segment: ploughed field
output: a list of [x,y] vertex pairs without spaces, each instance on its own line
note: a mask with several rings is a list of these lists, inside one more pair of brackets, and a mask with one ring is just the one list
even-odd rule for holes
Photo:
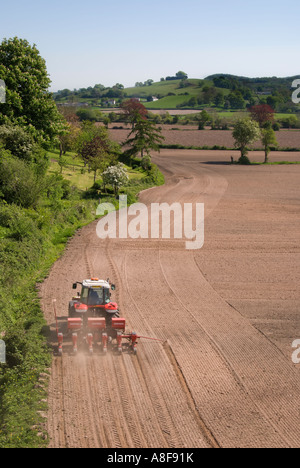
[[[202,148],[202,147],[207,146],[211,148],[215,146],[230,148],[234,148],[234,140],[232,136],[232,130],[197,130],[196,127],[186,127],[178,126],[174,125],[162,125],[162,133],[165,138],[164,145],[179,145],[189,147],[193,146]],[[280,149],[296,148],[300,150],[300,130],[281,130],[275,134]],[[118,129],[111,128],[109,132],[112,139],[120,143],[126,141],[129,130],[128,128]],[[259,141],[250,146],[253,148],[262,148],[262,145]]]
[[[148,208],[153,203],[205,203],[205,241],[202,250],[186,250],[184,242],[178,239],[120,239],[100,240],[96,234],[96,222],[80,230],[70,242],[64,255],[54,266],[41,291],[41,302],[52,332],[50,342],[56,347],[55,327],[51,300],[56,298],[60,326],[66,321],[68,302],[72,295],[72,283],[90,277],[110,278],[117,288],[113,298],[120,304],[121,315],[127,319],[128,327],[141,335],[159,338],[163,343],[141,340],[138,354],[108,355],[81,353],[76,357],[66,352],[62,358],[54,355],[49,392],[48,430],[52,447],[298,447],[300,443],[299,397],[300,389],[300,366],[294,365],[291,358],[293,341],[300,338],[300,244],[300,165],[244,166],[228,164],[232,152],[207,151],[164,150],[152,158],[166,176],[166,185],[142,193],[140,199]],[[271,159],[297,161],[299,153],[274,154]],[[257,161],[263,159],[263,153],[255,153]]]

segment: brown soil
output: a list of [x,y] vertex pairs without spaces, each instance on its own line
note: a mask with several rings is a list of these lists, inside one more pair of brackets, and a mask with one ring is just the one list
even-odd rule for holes
[[[162,133],[165,138],[164,145],[176,145],[202,147],[205,146],[212,147],[216,146],[230,148],[234,148],[234,140],[232,136],[232,130],[225,131],[219,130],[207,130],[198,131],[195,126],[193,131],[190,126],[188,128],[172,125],[168,127],[164,125]],[[276,137],[280,148],[286,149],[289,148],[300,148],[300,131],[294,130],[282,130],[276,133]],[[124,142],[128,135],[128,129],[117,130],[115,129],[110,129],[110,134],[111,138],[120,143]],[[254,148],[262,148],[261,142],[257,142],[250,147]],[[179,130],[172,130],[172,128],[179,128]]]
[[[43,309],[52,331],[51,343],[55,344],[55,329],[51,300],[56,297],[61,327],[66,317],[68,301],[72,293],[72,283],[91,276],[110,277],[117,285],[116,298],[131,328],[142,335],[160,338],[164,343],[140,341],[138,358],[131,355],[88,356],[84,353],[75,357],[65,353],[62,358],[54,356],[49,393],[48,429],[51,447],[298,447],[300,442],[299,394],[300,390],[299,368],[291,363],[292,341],[300,337],[298,313],[300,304],[300,248],[299,243],[300,221],[300,165],[242,167],[228,164],[232,152],[167,151],[155,156],[154,160],[166,175],[166,185],[143,193],[140,200],[148,205],[154,202],[205,202],[205,245],[200,251],[186,251],[182,241],[172,240],[101,240],[97,238],[95,222],[79,231],[69,244],[65,254],[54,266],[41,291]],[[297,154],[279,155],[275,157],[297,159]]]

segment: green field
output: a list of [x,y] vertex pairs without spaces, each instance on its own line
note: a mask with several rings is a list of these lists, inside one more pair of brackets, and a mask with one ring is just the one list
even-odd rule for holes
[[[154,109],[174,109],[179,105],[181,105],[188,101],[192,98],[201,95],[203,86],[213,86],[213,82],[209,80],[189,79],[185,81],[185,87],[181,87],[182,80],[165,81],[154,83],[150,86],[134,87],[125,89],[125,92],[128,97],[138,97],[145,100],[149,96],[158,97],[159,101],[149,102],[142,102],[149,110]],[[229,94],[230,91],[225,89],[217,88],[217,90],[222,91],[223,94]]]
[[188,88],[179,88],[181,80],[164,81],[154,83],[150,86],[134,87],[124,89],[128,97],[138,94],[140,97],[152,95],[154,96],[158,94],[166,96],[170,93],[180,94],[186,92],[186,90],[197,89],[198,94],[200,90],[199,83],[202,85],[213,85],[213,82],[206,80],[193,79],[189,79],[186,81],[192,85],[192,86]]

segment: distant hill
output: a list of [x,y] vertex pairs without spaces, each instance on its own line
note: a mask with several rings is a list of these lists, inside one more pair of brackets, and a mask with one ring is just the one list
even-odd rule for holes
[[259,92],[267,91],[271,92],[280,88],[291,89],[291,86],[294,80],[300,79],[300,75],[298,75],[291,77],[280,78],[276,77],[272,77],[252,78],[227,74],[215,74],[207,77],[206,79],[215,82],[219,84],[223,81],[225,85],[225,83],[232,86],[235,83],[239,83],[240,85],[248,87]]
[[136,83],[136,87],[126,88],[119,83],[111,88],[107,88],[99,84],[92,87],[72,91],[65,89],[54,94],[55,99],[58,104],[69,104],[81,106],[83,105],[102,108],[111,108],[120,106],[122,101],[129,98],[139,99],[149,109],[199,109],[210,108],[219,112],[245,110],[246,108],[259,103],[268,103],[277,113],[300,113],[300,106],[293,103],[291,98],[292,94],[292,84],[295,79],[300,79],[300,75],[283,78],[272,77],[266,78],[251,78],[226,74],[215,74],[203,79],[190,79],[186,76],[181,79],[173,77],[162,78],[160,82],[155,82],[148,80],[144,83]]

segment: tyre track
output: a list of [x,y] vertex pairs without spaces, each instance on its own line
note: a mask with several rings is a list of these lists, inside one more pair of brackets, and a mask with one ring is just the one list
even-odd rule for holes
[[[207,337],[209,342],[217,353],[228,367],[229,371],[237,382],[240,387],[244,389],[245,393],[250,397],[253,404],[257,409],[258,411],[270,426],[272,426],[275,432],[279,434],[288,448],[290,445],[283,433],[278,427],[268,416],[266,413],[255,400],[251,397],[251,393],[242,378],[237,372],[233,363],[224,352],[221,347],[218,343],[208,331],[200,322],[195,315],[191,310],[181,299],[178,295],[175,289],[168,280],[163,265],[161,258],[161,253],[159,253],[159,261],[161,270],[163,274],[165,280],[168,286],[172,291],[178,302],[185,311],[196,321],[199,326],[203,331]],[[194,260],[195,261],[194,255],[192,253]]]
[[189,387],[187,381],[177,360],[171,345],[168,341],[163,345],[169,357],[170,362],[171,362],[180,382],[183,389],[185,393],[189,398],[189,404],[198,422],[199,430],[205,436],[208,443],[212,448],[221,448],[221,447],[208,426],[204,422],[200,415],[199,410],[197,404]]
[[107,435],[104,429],[102,424],[100,423],[102,414],[100,413],[100,407],[102,411],[103,405],[99,404],[98,398],[98,394],[95,390],[95,386],[91,379],[91,375],[95,375],[96,369],[95,369],[93,356],[90,357],[85,364],[86,368],[86,375],[84,380],[86,389],[86,396],[88,399],[89,410],[88,414],[93,414],[91,432],[94,438],[94,442],[93,446],[96,446],[100,448],[104,448],[109,446],[107,443]]
[[[165,282],[162,272],[160,272],[158,254],[154,263],[153,253],[149,252],[145,259],[145,252],[137,252],[134,258],[127,257],[129,278],[127,282],[136,286],[132,292],[133,300],[139,300],[141,314],[134,314],[135,319],[140,318],[139,329],[143,330],[143,321],[157,337],[164,339],[171,337],[171,345],[177,360],[188,384],[189,391],[185,397],[186,402],[191,392],[196,403],[196,408],[203,425],[207,428],[206,433],[211,433],[220,445],[226,447],[234,447],[239,436],[239,446],[267,446],[275,443],[283,447],[282,440],[264,419],[250,402],[247,393],[230,371],[227,364],[211,345],[208,341],[207,336],[192,317],[185,312],[170,286]],[[147,280],[148,289],[156,292],[158,298],[165,297],[163,304],[152,295],[148,304],[145,297],[141,298],[142,290],[138,287],[139,283],[137,271],[132,268],[132,263],[138,262],[141,256],[148,265],[151,257],[151,269],[148,273]],[[173,311],[171,321],[168,314],[165,309],[164,304],[167,304],[167,311]],[[173,407],[170,412],[173,419],[177,415]],[[176,427],[183,427],[184,423],[177,420]],[[190,424],[194,417],[190,415]],[[195,431],[199,434],[199,426]],[[165,387],[164,395],[168,394]],[[177,283],[182,282],[182,277]],[[166,405],[171,405],[167,400]],[[186,256],[186,252],[181,255]]]
[[[158,417],[160,426],[166,443],[166,447],[174,447],[186,446],[182,440],[187,435],[179,430],[186,426],[181,417],[183,410],[179,413],[170,411],[169,407],[171,402],[168,395],[174,396],[173,388],[177,379],[174,375],[164,372],[170,364],[168,358],[161,345],[155,345],[155,349],[150,343],[147,347],[147,354],[141,357],[142,363],[138,357],[138,361],[134,365],[139,367],[139,371],[143,376],[144,381],[148,383],[149,390],[151,388],[152,401]],[[155,338],[155,333],[149,326],[149,322],[146,322],[130,290],[128,278],[127,265],[128,254],[126,251],[123,266],[124,285],[132,304],[137,312],[131,315],[136,329],[143,330],[151,336]],[[180,403],[183,407],[187,407],[187,394],[180,392],[181,396]],[[198,433],[199,437],[198,443],[205,445],[204,440],[205,439],[202,433]],[[174,415],[178,416],[179,420],[174,421]],[[157,372],[152,372],[154,368]],[[147,307],[147,303],[143,306]],[[181,392],[183,387],[180,387]]]
[[[102,356],[103,367],[100,371],[99,361],[97,362],[93,359],[93,367],[90,371],[89,376],[89,387],[94,389],[94,397],[93,402],[97,401],[97,397],[99,392],[99,386],[96,392],[95,381],[95,376],[102,371],[103,382],[105,387],[104,390],[104,394],[108,396],[109,409],[109,413],[106,413],[107,419],[106,421],[109,428],[110,440],[108,445],[118,448],[127,447],[131,445],[130,433],[125,430],[126,424],[123,419],[121,397],[114,379],[116,372],[113,372],[114,366],[109,356]],[[89,246],[88,244],[85,248],[86,274],[89,279],[94,274],[95,268],[94,266],[98,253],[97,251],[96,255],[88,254]],[[95,411],[91,411],[91,416],[94,420]],[[106,364],[109,360],[109,366]],[[119,409],[116,411],[115,406]],[[112,402],[116,401],[116,405]],[[122,420],[123,426],[120,424]],[[92,257],[93,259],[93,266],[92,263]]]
[[[153,407],[154,412],[157,416],[158,424],[157,426],[158,432],[156,432],[156,442],[160,431],[162,438],[161,442],[164,447],[173,446],[172,442],[168,443],[165,436],[171,433],[170,427],[164,421],[164,412],[162,407],[159,402],[160,400],[159,395],[153,397],[153,394],[148,401],[147,409]],[[147,382],[147,381],[142,371],[139,361],[136,360],[134,367],[131,366],[127,359],[128,370],[130,373],[130,382],[133,393],[135,397],[141,394],[140,388],[142,387],[147,388],[147,385],[142,385]],[[110,243],[108,239],[106,242],[106,247],[105,251],[112,269],[116,278],[118,278],[119,285],[118,290],[122,292],[121,283],[121,278],[110,251]],[[143,396],[143,400],[139,406],[140,410],[144,415],[144,419],[147,420],[147,414],[141,409],[146,407],[145,402],[146,394],[142,392]],[[123,298],[119,291],[118,299],[123,307]],[[127,320],[128,326],[132,328],[129,320]],[[125,266],[125,286],[126,284],[126,268]],[[153,440],[153,448],[157,445]],[[147,396],[150,396],[149,392]],[[127,292],[129,292],[127,287]],[[126,259],[125,264],[126,266]],[[149,378],[148,383],[149,385]]]

